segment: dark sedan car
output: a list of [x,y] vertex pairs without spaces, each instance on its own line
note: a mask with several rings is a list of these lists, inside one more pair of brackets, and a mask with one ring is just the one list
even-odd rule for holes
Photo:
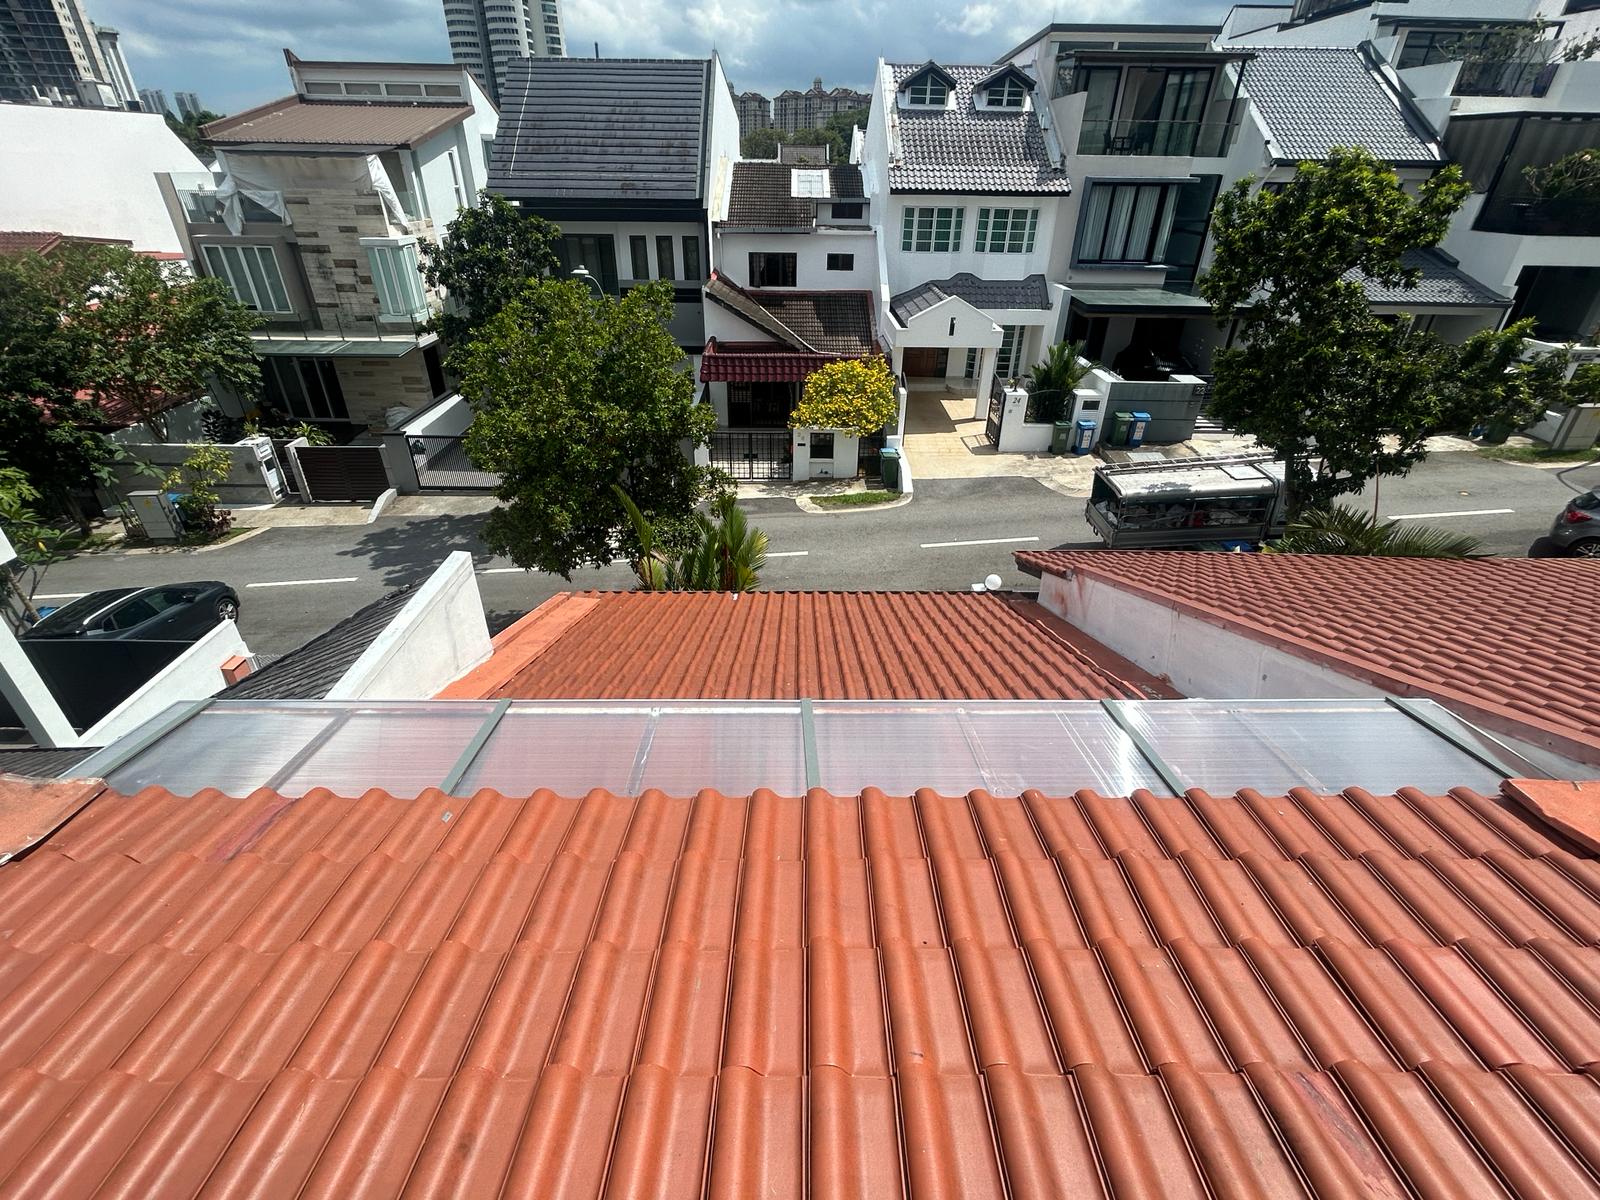
[[20,636],[25,639],[44,639],[90,637],[98,639],[134,639],[187,642],[196,641],[222,621],[238,618],[240,600],[234,589],[219,581],[202,581],[143,588],[110,589],[85,595],[51,612]]

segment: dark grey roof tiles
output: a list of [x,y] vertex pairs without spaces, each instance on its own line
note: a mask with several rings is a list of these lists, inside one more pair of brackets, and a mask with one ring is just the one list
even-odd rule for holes
[[1016,309],[1032,309],[1045,310],[1051,308],[1046,277],[1042,274],[1034,274],[1020,280],[994,280],[982,279],[970,273],[961,273],[947,279],[930,281],[893,297],[890,305],[892,314],[903,325],[920,313],[953,296],[959,298],[981,310]]
[[846,356],[862,356],[878,348],[870,294],[864,291],[829,291],[745,290],[714,272],[704,289],[707,296],[794,350]]
[[[1401,260],[1404,267],[1422,272],[1415,287],[1387,286],[1369,279],[1363,281],[1369,302],[1375,305],[1425,307],[1445,306],[1464,307],[1509,307],[1511,300],[1460,269],[1449,257],[1434,248],[1407,251]],[[1361,278],[1358,274],[1352,273],[1350,278]]]
[[[892,192],[951,192],[973,194],[1067,194],[1072,190],[1067,172],[1053,161],[1034,110],[980,109],[974,101],[974,87],[997,71],[990,65],[941,67],[956,80],[953,107],[942,109],[898,108],[896,112],[901,158],[890,165],[887,176]],[[890,64],[895,92],[910,78],[922,71],[925,64]]]
[[34,778],[55,778],[67,776],[74,767],[98,748],[84,747],[54,749],[50,748],[6,747],[0,749],[0,772]]
[[416,591],[419,584],[398,589],[360,609],[321,634],[218,693],[219,700],[312,700],[324,698],[372,643],[387,628]]
[[705,119],[711,61],[692,59],[652,60],[561,58],[526,58],[513,62],[504,91],[489,180],[490,188],[516,198],[693,201],[702,199]]
[[[785,164],[768,162],[739,162],[734,165],[728,212],[724,225],[739,227],[794,229],[811,229],[815,216],[816,200],[792,197],[792,174],[795,168]],[[828,169],[830,177],[830,199],[857,199],[863,197],[864,191],[860,169],[855,166],[835,166]]]
[[1324,160],[1334,147],[1360,147],[1391,163],[1434,163],[1444,158],[1438,143],[1404,107],[1399,97],[1355,48],[1259,47],[1255,58],[1244,66],[1244,86],[1270,132],[1282,158],[1291,162]]

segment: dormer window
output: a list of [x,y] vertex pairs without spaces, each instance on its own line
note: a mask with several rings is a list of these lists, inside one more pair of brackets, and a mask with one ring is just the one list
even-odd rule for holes
[[908,103],[915,106],[927,106],[942,107],[946,105],[950,89],[939,79],[930,72],[911,84],[907,90]]
[[1017,79],[1009,77],[1002,82],[996,84],[987,89],[987,102],[990,107],[1023,108],[1027,91]]

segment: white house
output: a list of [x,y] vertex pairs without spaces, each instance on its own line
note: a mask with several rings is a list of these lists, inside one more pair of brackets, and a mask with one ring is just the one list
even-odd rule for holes
[[201,173],[204,165],[167,127],[162,116],[111,109],[0,103],[0,228],[19,231],[47,231],[80,238],[126,242],[136,250],[176,255],[185,249],[156,176],[161,172]]

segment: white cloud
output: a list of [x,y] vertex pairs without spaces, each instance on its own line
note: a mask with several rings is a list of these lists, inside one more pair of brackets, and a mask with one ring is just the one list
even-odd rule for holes
[[939,26],[948,31],[976,37],[985,34],[994,28],[1000,16],[999,6],[991,3],[966,4],[955,19],[941,15],[938,19]]

